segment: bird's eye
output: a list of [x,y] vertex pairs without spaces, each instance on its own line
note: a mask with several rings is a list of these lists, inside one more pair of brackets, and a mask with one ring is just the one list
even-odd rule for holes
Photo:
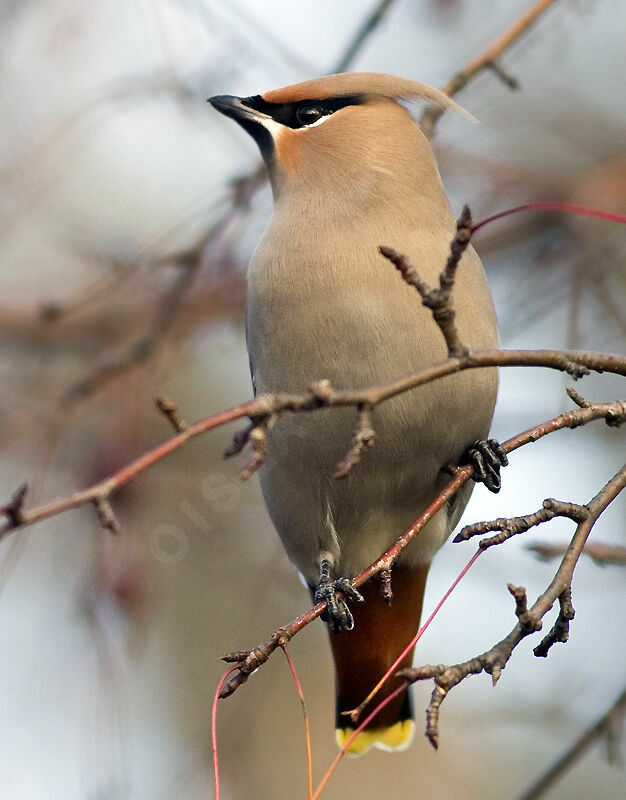
[[304,126],[309,125],[319,120],[322,115],[322,110],[319,106],[311,104],[304,104],[297,109],[296,113],[296,117],[299,123]]

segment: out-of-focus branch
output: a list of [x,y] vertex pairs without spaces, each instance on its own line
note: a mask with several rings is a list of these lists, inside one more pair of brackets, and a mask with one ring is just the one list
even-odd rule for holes
[[626,713],[626,688],[613,704],[568,750],[563,756],[526,791],[517,800],[538,800],[545,795],[548,790],[557,783],[566,772],[578,761],[582,758],[592,745],[602,738],[606,738],[610,755],[614,748],[615,742],[619,736],[618,732],[623,718]]
[[[114,290],[120,291],[122,287],[111,284],[103,288],[101,301],[91,309],[90,301],[79,296],[71,301],[66,314],[66,307],[51,304],[38,313],[29,307],[12,306],[0,308],[0,338],[39,348],[53,349],[60,348],[69,351],[82,350],[86,343],[91,347],[107,345],[113,347],[116,342],[142,338],[139,332],[143,320],[157,317],[167,291],[157,299],[152,292],[135,290],[136,283],[130,287],[124,298],[113,307],[108,294]],[[195,283],[193,292],[186,292],[181,304],[185,314],[177,314],[172,327],[171,336],[178,338],[208,319],[218,321],[232,316],[242,309],[245,295],[245,277],[232,271],[222,277],[209,281]],[[120,359],[121,355],[111,359]]]
[[594,524],[609,505],[626,486],[626,464],[588,504],[579,507],[574,518],[579,520],[575,533],[551,583],[530,608],[527,607],[526,589],[509,584],[508,588],[515,600],[515,612],[519,622],[507,636],[487,651],[465,662],[451,666],[441,665],[429,665],[403,670],[400,674],[412,683],[420,680],[433,679],[435,684],[427,714],[426,734],[434,748],[438,747],[440,708],[449,691],[470,675],[486,672],[491,675],[494,686],[518,644],[525,638],[541,629],[543,618],[558,600],[560,610],[554,626],[534,650],[536,657],[546,657],[550,648],[555,642],[566,642],[569,634],[569,623],[575,615],[571,600],[571,584],[573,573]]
[[[94,366],[91,371],[67,388],[61,399],[64,406],[83,399],[100,390],[113,379],[146,362],[154,355],[161,342],[166,339],[184,299],[194,284],[207,249],[240,212],[246,212],[257,190],[266,183],[266,171],[263,165],[252,173],[233,181],[230,186],[231,198],[226,210],[217,222],[187,249],[158,259],[160,265],[166,264],[179,267],[180,271],[169,290],[164,293],[150,327],[144,334],[130,342],[121,352],[110,354]],[[367,18],[336,65],[335,71],[343,71],[356,56],[366,40],[379,25],[392,4],[394,0],[383,0]],[[20,328],[24,326],[23,314],[19,314]]]
[[98,365],[88,374],[68,388],[62,399],[64,404],[86,397],[106,384],[111,378],[116,377],[145,362],[153,356],[160,343],[166,338],[172,327],[185,298],[194,284],[203,262],[203,258],[208,248],[233,221],[238,214],[247,210],[252,195],[256,189],[254,183],[246,181],[246,185],[232,184],[232,203],[208,231],[191,247],[178,253],[160,259],[161,264],[169,264],[178,267],[179,271],[170,289],[164,294],[150,328],[140,339],[132,342],[128,348],[118,356]]
[[[617,545],[610,545],[599,542],[588,542],[582,553],[601,566],[610,565],[626,566],[626,547]],[[546,561],[563,555],[567,550],[567,544],[546,544],[536,543],[527,545],[527,549],[533,552],[541,559]]]
[[366,41],[379,26],[395,0],[380,0],[370,15],[366,18],[343,54],[333,68],[332,72],[337,73],[346,71],[360,51]]
[[[163,299],[162,304],[151,330],[138,340],[134,342],[120,355],[107,359],[89,374],[71,386],[65,394],[65,401],[84,397],[99,389],[111,379],[148,360],[154,352],[160,340],[165,337],[183,297],[194,281],[202,254],[219,228],[230,221],[232,215],[243,206],[247,206],[259,187],[265,183],[265,169],[261,167],[232,184],[233,194],[230,208],[217,225],[194,244],[189,250],[170,259],[186,267]],[[478,71],[487,66],[493,66],[495,57],[500,54],[527,29],[530,25],[554,0],[542,0],[484,52],[446,85],[445,90],[450,94],[457,93]],[[340,72],[348,68],[368,38],[378,27],[393,4],[393,0],[382,0],[365,20],[335,66],[333,71]],[[440,108],[429,108],[422,119],[422,127],[432,133],[437,120],[444,111]]]
[[[518,83],[499,66],[497,60],[514,42],[518,40],[547,9],[554,4],[557,0],[539,0],[535,4],[476,58],[459,71],[442,89],[450,96],[454,96],[484,69],[490,69],[512,89],[518,88]],[[430,138],[434,132],[435,126],[445,110],[441,106],[430,105],[423,113],[420,120],[420,125],[426,136]]]
[[65,390],[60,401],[65,409],[69,404],[85,399],[104,387],[111,380],[148,361],[154,354],[160,342],[165,339],[170,330],[185,294],[193,284],[201,262],[198,260],[181,269],[170,288],[162,298],[150,329],[140,338],[132,342],[121,354],[106,358]]
[[[231,205],[217,224],[188,250],[171,258],[169,263],[177,263],[185,267],[164,297],[150,330],[120,353],[107,358],[95,367],[92,372],[70,386],[63,396],[63,403],[72,402],[90,395],[101,388],[112,379],[145,362],[153,355],[159,344],[166,337],[183,298],[194,283],[204,251],[218,231],[229,222],[239,209],[247,206],[259,187],[265,183],[265,169],[262,167],[233,183]],[[481,70],[486,67],[496,68],[494,59],[514,42],[554,0],[541,0],[494,42],[489,48],[454,77],[444,88],[451,96],[462,88]],[[393,4],[393,0],[382,0],[365,20],[335,66],[334,71],[340,72],[348,68],[368,38],[379,26]],[[429,107],[422,117],[421,124],[428,136],[433,133],[435,124],[443,112],[443,108]]]

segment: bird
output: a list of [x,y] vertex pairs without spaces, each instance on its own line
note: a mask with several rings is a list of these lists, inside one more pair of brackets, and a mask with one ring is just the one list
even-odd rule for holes
[[[379,253],[379,245],[388,246],[409,257],[423,280],[435,284],[448,255],[456,224],[430,144],[412,115],[414,104],[421,99],[459,109],[445,93],[408,78],[370,72],[333,74],[247,97],[220,95],[208,99],[215,109],[238,123],[256,141],[268,169],[274,201],[271,217],[248,266],[246,306],[246,336],[254,393],[306,392],[314,380],[327,379],[334,389],[362,389],[403,376],[447,357],[443,336],[415,292]],[[317,602],[324,599],[335,672],[337,744],[356,756],[374,747],[389,751],[407,749],[415,730],[409,691],[401,692],[355,737],[356,724],[346,713],[359,705],[418,631],[429,564],[457,523],[473,490],[470,482],[430,520],[400,556],[392,571],[393,601],[388,605],[375,578],[355,590],[350,580],[387,550],[449,481],[449,467],[458,465],[475,442],[484,442],[492,423],[498,380],[496,369],[466,370],[392,398],[371,411],[376,441],[345,479],[334,478],[336,466],[349,447],[354,427],[354,410],[328,407],[311,414],[280,415],[268,429],[266,459],[259,472],[264,502],[288,555]],[[482,262],[469,245],[459,265],[453,296],[460,339],[470,349],[494,348],[499,340],[496,317]],[[365,707],[362,718],[401,684],[393,675]],[[398,668],[411,666],[412,650]]]

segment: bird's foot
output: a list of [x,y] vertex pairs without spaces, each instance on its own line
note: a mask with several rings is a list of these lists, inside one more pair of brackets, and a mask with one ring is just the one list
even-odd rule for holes
[[327,608],[320,617],[327,622],[333,633],[339,633],[343,630],[352,630],[354,626],[354,618],[345,600],[351,600],[355,602],[364,602],[364,598],[352,584],[351,580],[344,577],[333,580],[330,576],[331,563],[325,559],[321,561],[320,580],[315,589],[314,596],[315,603],[326,602]]
[[507,455],[498,441],[494,439],[477,441],[466,450],[463,460],[469,462],[473,467],[474,471],[472,476],[474,481],[484,483],[488,490],[495,493],[499,492],[501,484],[500,468],[508,465]]

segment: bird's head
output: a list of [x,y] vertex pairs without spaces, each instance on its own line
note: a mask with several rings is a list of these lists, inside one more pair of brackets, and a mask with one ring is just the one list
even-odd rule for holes
[[353,204],[355,190],[364,198],[372,197],[394,183],[403,183],[412,193],[432,180],[433,169],[438,183],[438,175],[430,147],[403,103],[423,99],[466,113],[443,92],[412,80],[380,73],[343,73],[312,80],[244,98],[225,95],[210,98],[211,104],[220,112],[234,119],[255,139],[268,166],[275,197],[296,190],[300,196],[312,190],[318,195],[340,198],[350,191]]

